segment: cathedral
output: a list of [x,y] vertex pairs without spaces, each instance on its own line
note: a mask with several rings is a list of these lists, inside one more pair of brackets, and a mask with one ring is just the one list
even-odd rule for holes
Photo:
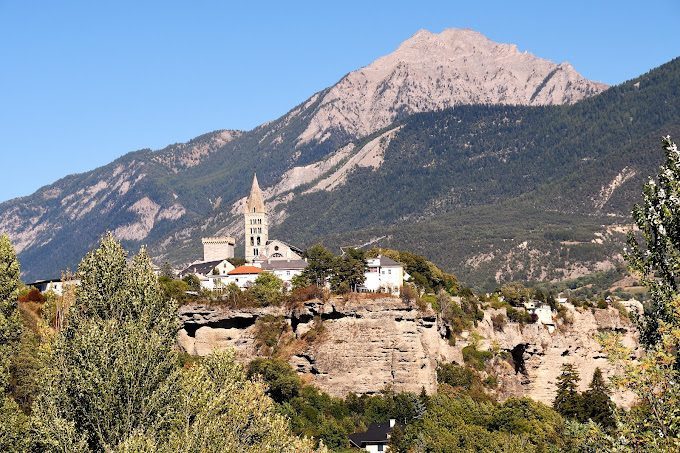
[[255,264],[267,262],[301,260],[303,252],[299,249],[279,240],[270,240],[268,228],[268,215],[263,195],[258,183],[257,176],[254,175],[250,193],[246,201],[244,209],[244,227],[245,259],[247,263]]

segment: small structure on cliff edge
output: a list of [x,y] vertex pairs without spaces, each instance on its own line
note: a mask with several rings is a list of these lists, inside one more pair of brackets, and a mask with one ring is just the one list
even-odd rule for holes
[[388,444],[389,442],[390,434],[395,425],[396,419],[390,419],[389,422],[381,423],[374,423],[370,424],[366,432],[350,434],[349,438],[351,446],[364,449],[369,452],[385,452],[389,450]]

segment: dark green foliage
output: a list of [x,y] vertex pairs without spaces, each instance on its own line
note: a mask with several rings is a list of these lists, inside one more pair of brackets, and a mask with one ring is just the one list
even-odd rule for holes
[[315,244],[305,251],[305,257],[307,260],[307,266],[302,274],[307,281],[309,281],[318,286],[323,286],[333,273],[335,269],[336,259],[332,252],[328,250],[320,244]]
[[482,351],[477,349],[475,345],[471,344],[472,345],[465,346],[462,350],[463,358],[466,364],[472,367],[477,370],[483,370],[486,366],[487,361],[493,358],[493,353],[490,351]]
[[522,325],[534,322],[534,318],[524,309],[516,309],[512,307],[507,307],[507,317],[510,322],[516,322]]
[[276,402],[281,403],[299,395],[302,388],[302,383],[297,375],[287,362],[275,358],[271,359],[257,358],[250,362],[248,369],[248,377],[260,376],[268,386],[268,393]]
[[360,250],[352,248],[345,249],[343,255],[336,258],[334,263],[333,270],[330,280],[331,290],[337,293],[345,293],[351,291],[357,291],[358,287],[364,283],[365,277],[364,273],[366,269],[366,261],[364,253]]
[[368,257],[375,257],[380,254],[387,256],[404,265],[405,270],[411,277],[411,282],[425,292],[437,292],[442,289],[447,291],[451,294],[456,294],[459,287],[457,278],[453,275],[443,271],[432,262],[423,256],[413,253],[407,251],[381,248],[376,248],[369,251],[366,255]]
[[615,421],[614,414],[615,406],[610,397],[609,392],[600,368],[595,369],[589,389],[584,392],[582,397],[583,405],[582,419],[590,419],[597,423],[605,429],[611,429],[615,427]]
[[258,306],[264,306],[279,305],[283,299],[283,281],[273,274],[268,272],[261,272],[258,276],[251,287],[246,291]]
[[[186,292],[194,289],[188,285],[187,280],[178,280],[165,276],[160,276],[158,279],[159,284],[164,295],[168,299],[173,299],[180,303],[185,302],[188,298]],[[196,277],[192,275],[192,277]]]
[[182,280],[183,282],[187,284],[190,290],[198,292],[201,289],[200,282],[199,278],[195,275],[194,274],[190,274],[185,276]]
[[577,390],[578,383],[580,379],[579,374],[573,364],[564,364],[562,367],[562,372],[557,381],[557,391],[555,399],[553,403],[553,408],[562,415],[567,418],[582,419],[582,397]]

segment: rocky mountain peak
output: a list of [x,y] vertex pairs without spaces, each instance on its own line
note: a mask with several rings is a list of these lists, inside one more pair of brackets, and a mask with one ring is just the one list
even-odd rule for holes
[[421,30],[404,42],[393,52],[376,60],[367,66],[348,74],[326,93],[309,125],[299,138],[300,145],[313,141],[322,142],[329,137],[328,130],[335,129],[356,137],[364,136],[388,125],[400,116],[418,112],[438,110],[462,104],[497,104],[542,105],[572,103],[603,91],[607,86],[584,78],[568,63],[557,64],[518,50],[516,45],[496,43],[476,31],[465,29],[448,29],[438,33]]

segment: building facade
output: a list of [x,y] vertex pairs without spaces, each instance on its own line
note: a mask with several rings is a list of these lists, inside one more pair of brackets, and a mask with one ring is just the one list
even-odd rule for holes
[[235,239],[232,237],[206,237],[202,238],[203,250],[203,261],[206,262],[229,259],[234,257],[234,251]]
[[261,256],[265,256],[268,239],[268,218],[264,198],[255,174],[252,183],[250,194],[245,204],[244,213],[244,223],[245,259],[247,263],[252,263]]

